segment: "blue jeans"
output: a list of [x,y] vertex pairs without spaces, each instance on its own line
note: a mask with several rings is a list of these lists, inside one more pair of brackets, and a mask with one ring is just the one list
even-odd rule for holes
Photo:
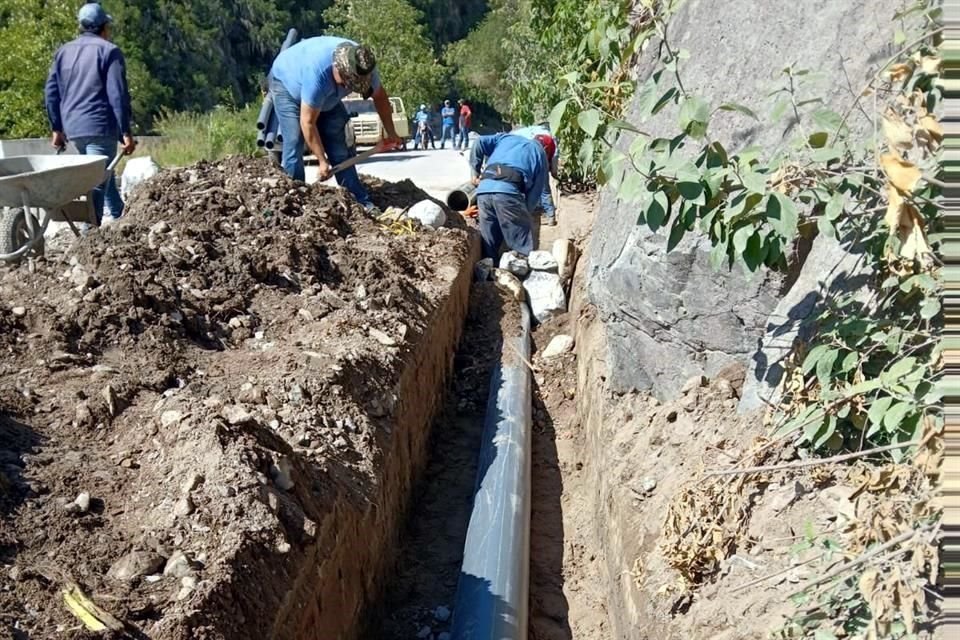
[[[300,103],[291,96],[281,82],[271,78],[270,89],[273,96],[274,111],[278,120],[280,132],[283,138],[281,164],[286,174],[296,180],[305,181],[305,170],[303,157],[305,143],[300,124]],[[317,125],[321,140],[329,163],[334,166],[352,157],[351,149],[347,146],[345,129],[349,116],[341,101],[334,109],[320,113]],[[354,166],[335,175],[337,183],[351,192],[357,201],[366,208],[371,208],[373,204]]]
[[540,199],[540,207],[543,211],[546,218],[553,218],[555,215],[555,206],[550,188],[549,178]]
[[453,147],[456,141],[455,138],[454,127],[452,123],[448,124],[443,124],[442,128],[440,144],[440,148],[443,149],[446,140],[449,139]]
[[[115,219],[122,217],[124,205],[116,185],[115,175],[111,172],[108,179],[93,189],[93,204],[98,225],[102,221],[105,205],[111,217]],[[108,156],[107,164],[113,161],[117,153],[118,141],[111,136],[103,137],[85,137],[75,138],[71,140],[81,155],[99,155]]]
[[467,149],[469,146],[469,128],[465,126],[461,126],[459,132],[459,137],[456,145],[458,149]]
[[533,249],[533,240],[531,216],[527,210],[524,197],[516,194],[493,193],[477,195],[478,219],[482,242],[483,258],[497,259],[501,244],[506,241],[508,248],[526,257]]

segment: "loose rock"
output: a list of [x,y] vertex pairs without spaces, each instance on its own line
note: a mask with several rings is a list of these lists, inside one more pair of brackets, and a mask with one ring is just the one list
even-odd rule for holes
[[419,631],[416,637],[422,640],[430,637],[432,633],[431,627],[424,625]]
[[228,405],[223,408],[221,412],[222,417],[231,425],[236,425],[245,424],[253,421],[253,415],[240,405]]
[[17,306],[10,309],[13,315],[18,317],[22,317],[26,315],[26,308],[22,306]]
[[553,359],[571,351],[574,346],[574,340],[570,335],[560,334],[553,337],[543,352],[543,359]]
[[531,311],[538,322],[542,323],[554,316],[566,312],[566,299],[559,275],[534,270],[523,283],[523,287],[526,291],[530,301]]
[[475,263],[474,269],[474,277],[476,281],[483,282],[490,279],[495,269],[493,258],[485,258]]
[[189,496],[184,496],[175,503],[174,508],[174,515],[181,517],[185,517],[191,515],[195,510],[195,506]]
[[512,251],[508,251],[502,255],[499,264],[499,268],[507,271],[521,278],[525,277],[531,270],[526,258]]
[[192,569],[189,560],[183,552],[178,550],[174,552],[166,562],[163,571],[163,576],[181,578],[192,574]]
[[446,622],[451,617],[451,612],[449,608],[442,605],[437,607],[434,611],[434,619],[439,622]]
[[295,485],[292,476],[292,466],[289,459],[285,457],[280,457],[276,464],[271,465],[270,470],[270,474],[275,486],[285,491],[291,490]]
[[508,291],[518,301],[523,302],[526,298],[524,287],[517,276],[503,269],[496,269],[494,272],[494,280],[497,286]]
[[558,273],[558,262],[550,252],[539,250],[531,252],[528,258],[529,269],[536,271],[544,271],[554,273]]
[[107,576],[115,580],[126,582],[144,576],[156,573],[162,569],[165,563],[164,558],[155,552],[137,550],[127,554],[115,562],[108,571]]
[[407,216],[419,221],[422,224],[436,229],[445,225],[446,221],[446,214],[441,206],[431,200],[422,200],[411,207],[407,212]]

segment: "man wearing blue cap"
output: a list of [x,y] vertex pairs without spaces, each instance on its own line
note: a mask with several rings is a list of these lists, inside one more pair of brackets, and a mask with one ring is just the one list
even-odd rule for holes
[[[136,143],[132,136],[130,99],[126,77],[124,56],[118,47],[110,42],[112,19],[98,2],[82,5],[78,15],[81,36],[59,48],[55,55],[45,87],[45,103],[52,130],[52,146],[63,149],[69,139],[81,154],[108,156],[110,162],[116,156],[118,141],[122,140],[122,153],[129,154],[135,150]],[[113,174],[93,191],[93,199],[98,222],[102,220],[105,201],[114,220],[122,215],[123,205]]]

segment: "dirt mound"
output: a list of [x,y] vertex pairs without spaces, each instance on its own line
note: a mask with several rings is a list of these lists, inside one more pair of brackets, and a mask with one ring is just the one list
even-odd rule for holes
[[[245,630],[231,637],[267,637],[267,612],[278,610],[295,567],[292,552],[319,537],[317,525],[332,508],[333,496],[346,492],[362,504],[374,489],[398,399],[395,390],[399,375],[470,250],[466,232],[451,229],[394,236],[367,218],[355,202],[338,189],[292,182],[263,161],[237,158],[164,173],[134,192],[123,220],[84,238],[66,255],[0,269],[0,568],[8,586],[0,591],[0,623],[39,639],[80,627],[56,592],[73,581],[115,616],[156,638],[217,637],[227,629]],[[263,562],[275,568],[270,582],[244,579]],[[395,191],[426,198],[404,186]]]

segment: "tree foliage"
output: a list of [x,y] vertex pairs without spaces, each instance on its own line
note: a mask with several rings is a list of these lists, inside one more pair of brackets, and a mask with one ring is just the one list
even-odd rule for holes
[[403,98],[409,109],[419,103],[434,104],[443,93],[446,80],[446,70],[436,59],[425,28],[421,23],[423,14],[404,0],[338,0],[323,14],[330,26],[330,32],[345,36],[369,46],[376,54],[382,80],[388,93]]

